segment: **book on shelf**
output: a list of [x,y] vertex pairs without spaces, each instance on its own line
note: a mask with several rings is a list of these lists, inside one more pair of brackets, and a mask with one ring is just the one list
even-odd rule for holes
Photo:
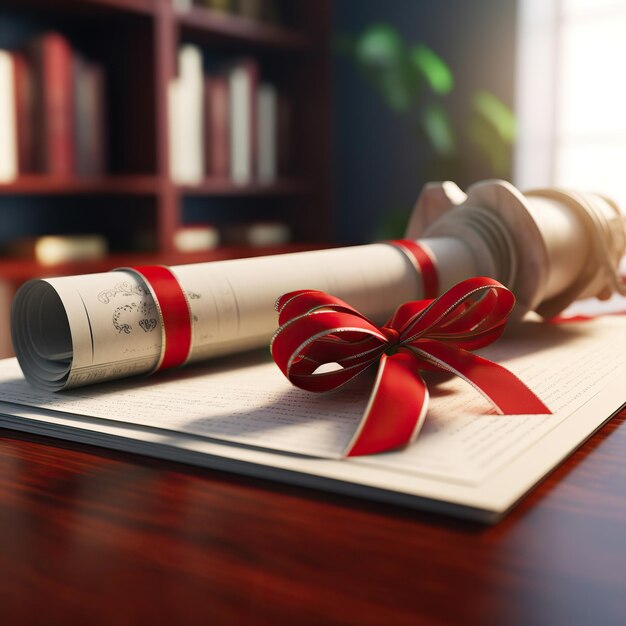
[[205,139],[204,144],[206,151],[206,176],[215,178],[224,179],[229,178],[230,168],[230,121],[229,87],[226,77],[219,75],[205,77]]
[[180,11],[187,11],[191,9],[194,3],[190,0],[172,0],[173,6],[176,9]]
[[80,176],[96,176],[104,174],[106,167],[104,161],[106,149],[105,107],[105,94],[104,73],[102,67],[89,61],[77,53],[74,58],[74,111],[75,115],[74,124],[75,133],[74,140],[74,151],[76,159],[76,174]]
[[178,228],[174,234],[174,245],[176,250],[182,253],[199,252],[211,250],[217,248],[220,242],[220,236],[218,228],[211,224],[188,224]]
[[[232,14],[247,19],[260,22],[262,21],[275,22],[279,22],[278,8],[274,0],[193,0],[193,5],[219,12]],[[190,8],[192,4],[192,0],[175,0],[179,9],[186,9]]]
[[35,154],[37,171],[60,176],[72,176],[75,171],[74,139],[74,93],[73,56],[71,47],[67,39],[59,33],[51,32],[40,35],[29,43],[29,51],[34,73],[34,101],[35,105],[34,122],[37,149]]
[[258,143],[257,104],[256,100],[259,76],[258,64],[252,59],[245,59],[237,62],[230,68],[228,75],[230,98],[230,174],[233,181],[237,184],[249,184],[255,176],[255,165]]
[[186,44],[180,47],[178,54],[178,75],[169,85],[170,137],[170,158],[172,178],[177,182],[185,184],[196,184],[202,181],[205,175],[204,154],[204,85],[202,52],[198,46],[191,44]]
[[267,4],[266,0],[238,0],[237,5],[237,13],[241,16],[252,20],[259,21],[264,20],[267,14],[266,9]]
[[264,82],[259,84],[260,70],[257,62],[251,58],[244,58],[233,61],[212,74],[203,75],[202,51],[196,45],[186,44],[179,51],[179,76],[170,82],[168,96],[169,114],[170,170],[174,182],[191,185],[199,184],[204,177],[230,180],[237,185],[245,185],[256,181],[268,184],[276,181],[280,170],[279,161],[287,168],[286,160],[290,158],[285,148],[291,140],[280,135],[290,131],[290,120],[280,120],[281,112],[289,117],[290,108],[286,98],[278,93],[274,85]]
[[235,0],[194,0],[194,4],[202,7],[220,12],[230,13],[234,11],[235,5]]
[[28,173],[35,171],[35,139],[33,129],[34,91],[34,79],[31,65],[24,53],[13,51],[12,55],[15,75],[15,96],[14,100],[17,138],[17,174]]
[[278,160],[277,151],[278,134],[277,121],[277,94],[273,84],[263,83],[258,86],[257,103],[258,141],[257,152],[257,174],[259,182],[272,183],[276,180]]
[[82,57],[59,32],[46,32],[32,39],[24,50],[0,51],[0,79],[2,86],[0,106],[0,134],[4,139],[0,147],[0,181],[7,182],[14,180],[21,174],[40,173],[64,177],[101,175],[105,169],[106,157],[106,91],[104,70],[102,66]]
[[276,160],[277,158],[276,168],[277,172],[283,175],[288,176],[294,173],[294,128],[295,130],[293,108],[290,99],[283,94],[278,94],[277,103],[276,136],[277,148]]
[[2,139],[0,143],[0,182],[10,181],[17,176],[18,167],[17,149],[18,151],[17,122],[15,108],[15,68],[13,56],[10,52],[0,49],[0,135]]
[[108,252],[108,242],[102,235],[94,234],[83,234],[79,235],[49,235],[19,239],[3,247],[5,255],[16,258],[34,261],[45,266],[50,266],[65,263],[101,260],[105,258]]
[[223,239],[226,244],[238,246],[262,247],[275,246],[285,244],[291,241],[292,235],[291,230],[287,224],[282,222],[262,221],[244,222],[228,225],[223,227]]

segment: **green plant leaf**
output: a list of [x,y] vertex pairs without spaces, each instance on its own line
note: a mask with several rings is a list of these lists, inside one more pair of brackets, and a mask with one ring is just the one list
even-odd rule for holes
[[483,117],[474,114],[467,128],[467,136],[470,141],[475,144],[478,149],[486,159],[492,172],[492,176],[503,178],[510,176],[511,162],[511,144],[502,140],[496,128]]
[[419,73],[425,78],[432,91],[439,95],[446,95],[454,88],[454,81],[452,73],[445,61],[430,48],[423,44],[418,44],[413,47],[410,53],[411,62]]
[[449,157],[456,153],[456,148],[455,134],[449,116],[443,107],[438,104],[430,104],[421,112],[421,125],[431,144],[438,156],[443,157]]
[[515,138],[516,127],[514,114],[507,105],[502,102],[499,98],[489,91],[479,90],[473,96],[472,101],[472,105],[474,112],[496,131],[501,140],[508,144],[512,144]]
[[406,47],[404,42],[400,35],[395,29],[388,25],[384,24],[376,24],[367,28],[357,39],[356,52],[359,61],[369,66],[388,67],[398,65],[406,54]]
[[355,47],[355,59],[368,78],[380,93],[392,110],[400,112],[408,110],[414,103],[417,86],[416,78],[411,66],[407,46],[398,32],[390,26],[385,24],[376,24],[365,30],[357,39]]

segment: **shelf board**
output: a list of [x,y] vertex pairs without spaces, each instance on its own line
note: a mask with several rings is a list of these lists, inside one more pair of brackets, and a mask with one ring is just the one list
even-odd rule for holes
[[0,257],[0,281],[5,280],[16,285],[32,278],[105,272],[119,267],[156,264],[176,265],[280,254],[327,248],[331,244],[291,243],[274,246],[261,247],[239,246],[221,246],[213,250],[193,253],[113,253],[100,260],[65,263],[57,265],[43,265],[33,260],[10,257]]
[[33,174],[21,176],[14,181],[6,183],[0,183],[0,195],[76,195],[103,194],[126,195],[148,195],[155,194],[159,188],[158,178],[144,175],[127,175],[117,176],[113,175],[93,178],[63,177]]
[[177,185],[179,192],[185,195],[196,196],[233,196],[237,197],[260,196],[279,196],[300,195],[308,193],[310,188],[306,181],[294,179],[287,179],[279,180],[273,183],[263,183],[255,182],[243,185],[235,183],[231,179],[209,178],[196,185]]
[[300,31],[288,27],[256,21],[251,19],[214,10],[198,7],[194,7],[188,11],[176,11],[176,18],[180,28],[185,33],[219,41],[223,43],[239,44],[243,43],[258,46],[298,50],[303,50],[310,47],[310,39]]

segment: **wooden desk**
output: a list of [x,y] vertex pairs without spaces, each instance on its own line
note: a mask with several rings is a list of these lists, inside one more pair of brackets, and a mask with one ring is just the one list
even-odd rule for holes
[[195,624],[222,626],[228,624],[350,624],[383,626],[405,624],[604,625],[626,624],[626,412],[603,428],[499,525],[488,527],[195,468],[2,431],[0,442],[0,625],[68,625]]

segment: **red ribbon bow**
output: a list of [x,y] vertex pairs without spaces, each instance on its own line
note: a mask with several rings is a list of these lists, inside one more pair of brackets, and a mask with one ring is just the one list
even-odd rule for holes
[[[379,362],[377,377],[364,416],[345,453],[347,457],[381,452],[409,444],[416,438],[425,418],[429,393],[419,370],[445,371],[460,376],[490,401],[501,414],[550,414],[549,409],[514,375],[502,366],[469,352],[487,345],[499,338],[515,302],[513,294],[499,282],[486,277],[474,277],[461,282],[436,299],[411,302],[401,305],[381,329],[343,301],[320,291],[303,290],[284,294],[276,303],[280,326],[272,340],[271,349],[274,360],[288,379],[302,389],[318,392],[332,390],[348,382],[375,362]],[[338,364],[341,368],[316,374],[317,368],[328,363]]]

